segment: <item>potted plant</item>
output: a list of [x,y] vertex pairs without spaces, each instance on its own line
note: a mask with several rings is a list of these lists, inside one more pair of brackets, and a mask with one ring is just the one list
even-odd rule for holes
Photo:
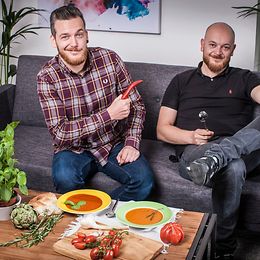
[[241,6],[231,7],[238,10],[238,12],[237,12],[239,16],[237,17],[243,17],[245,18],[252,15],[257,15],[257,25],[256,29],[257,29],[256,34],[256,38],[255,57],[255,69],[259,71],[260,69],[260,35],[258,32],[260,29],[260,2],[252,6]]
[[5,0],[1,0],[2,12],[2,19],[0,19],[0,24],[2,24],[2,32],[0,44],[0,85],[10,83],[9,81],[16,73],[16,65],[10,63],[10,58],[17,58],[11,54],[11,49],[13,44],[17,43],[20,38],[26,39],[26,34],[36,34],[35,30],[41,29],[46,27],[33,26],[30,24],[24,25],[23,23],[21,28],[16,27],[23,19],[29,15],[41,15],[41,12],[46,10],[30,7],[25,7],[18,10],[13,10],[13,0],[10,0],[10,4],[8,9]]
[[0,131],[0,220],[9,219],[9,215],[12,209],[12,206],[21,201],[21,197],[17,194],[14,188],[17,187],[21,193],[27,195],[28,191],[26,184],[27,180],[25,171],[22,171],[15,167],[16,160],[13,158],[14,154],[14,130],[19,122],[15,121],[7,125],[4,130]]

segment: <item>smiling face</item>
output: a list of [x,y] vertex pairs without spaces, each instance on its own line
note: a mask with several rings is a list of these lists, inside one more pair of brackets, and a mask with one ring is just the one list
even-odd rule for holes
[[204,39],[201,40],[201,50],[203,53],[203,66],[201,68],[214,74],[218,74],[224,70],[228,65],[232,55],[235,48],[234,39],[235,38],[233,30],[226,24],[222,23],[217,23],[210,26],[207,30]]
[[88,36],[86,31],[84,27],[84,23],[80,17],[76,17],[68,20],[56,20],[54,25],[55,31],[55,35],[52,35],[51,38],[53,47],[57,48],[60,56],[66,65],[73,71],[78,72],[83,68],[85,63],[87,59],[87,44]]

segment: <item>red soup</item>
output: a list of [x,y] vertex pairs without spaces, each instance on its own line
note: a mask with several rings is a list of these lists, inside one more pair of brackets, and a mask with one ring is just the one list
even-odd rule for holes
[[137,208],[131,210],[126,213],[126,219],[130,222],[135,223],[133,224],[146,225],[155,224],[159,222],[163,219],[163,214],[158,210],[150,208]]
[[[93,195],[83,194],[76,194],[67,198],[67,200],[71,201],[76,204],[80,201],[85,201],[86,203],[85,205],[81,205],[79,209],[76,210],[79,211],[89,211],[94,210],[98,208],[102,205],[102,200],[99,198]],[[71,205],[65,205],[70,209],[71,209]]]

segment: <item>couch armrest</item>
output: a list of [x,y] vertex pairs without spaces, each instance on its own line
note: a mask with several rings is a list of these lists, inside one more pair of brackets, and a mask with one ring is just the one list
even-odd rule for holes
[[14,104],[15,90],[15,85],[11,84],[6,84],[8,85],[4,85],[0,86],[0,112],[1,110],[0,117],[0,130],[4,129],[6,125],[12,121],[13,108]]

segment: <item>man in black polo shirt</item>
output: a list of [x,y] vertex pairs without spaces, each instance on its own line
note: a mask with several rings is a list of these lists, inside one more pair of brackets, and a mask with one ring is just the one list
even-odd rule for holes
[[207,185],[212,187],[212,196],[213,212],[217,214],[217,259],[232,259],[236,244],[234,230],[237,223],[241,192],[247,174],[260,164],[260,117],[251,122],[253,113],[254,102],[260,103],[260,79],[254,74],[248,70],[229,67],[229,62],[235,48],[235,35],[233,29],[225,23],[215,23],[207,28],[204,39],[201,40],[201,50],[203,54],[203,60],[196,69],[190,70],[182,73],[173,78],[164,95],[158,121],[157,130],[158,139],[175,144],[180,163],[180,176],[190,180],[199,185]]

